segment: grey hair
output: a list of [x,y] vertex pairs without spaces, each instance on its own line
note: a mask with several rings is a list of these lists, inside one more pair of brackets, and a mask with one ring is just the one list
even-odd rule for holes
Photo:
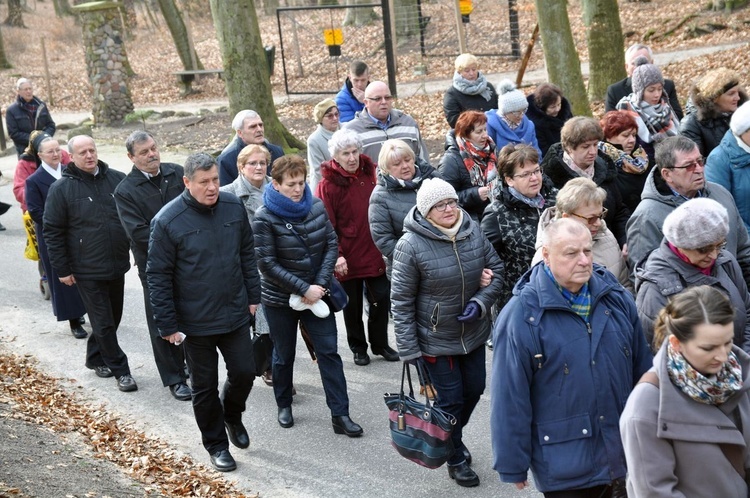
[[576,236],[581,235],[584,233],[591,237],[591,233],[585,225],[569,218],[559,218],[561,219],[556,219],[545,228],[543,235],[543,246],[548,248],[564,233]]
[[127,152],[133,156],[135,145],[145,142],[149,139],[154,139],[153,135],[147,131],[141,130],[137,130],[130,134],[126,140],[125,144]]
[[242,110],[236,114],[232,121],[232,127],[235,131],[242,128],[245,120],[255,118],[260,118],[259,114],[253,110]]
[[607,195],[606,190],[600,187],[592,180],[587,178],[578,177],[568,181],[557,194],[556,201],[556,218],[561,218],[563,214],[572,214],[580,207],[588,205],[603,205]]
[[634,43],[628,48],[625,53],[625,57],[626,63],[629,61],[633,54],[641,50],[646,50],[648,55],[649,63],[653,63],[653,52],[651,48],[647,45],[642,44],[638,43]]
[[388,164],[391,160],[409,158],[414,162],[416,159],[415,153],[407,143],[400,139],[389,139],[384,142],[377,159],[380,171],[385,175],[389,175]]
[[16,83],[16,90],[20,90],[21,85],[28,83],[32,85],[34,84],[29,79],[22,77],[23,78],[19,78]]
[[358,134],[352,130],[346,129],[341,129],[336,131],[328,142],[328,147],[329,153],[333,156],[339,152],[349,147],[356,146],[358,150],[361,154],[363,146]]
[[204,171],[208,171],[217,165],[216,159],[208,153],[202,152],[194,153],[188,156],[184,165],[184,175],[188,180],[192,180],[198,170]]
[[67,145],[68,152],[72,154],[74,151],[74,146],[77,141],[81,138],[84,137],[90,139],[94,144],[96,146],[94,139],[91,136],[87,135],[76,135],[68,140]]
[[663,141],[656,145],[655,156],[655,161],[659,171],[665,168],[670,169],[676,165],[677,158],[676,156],[677,152],[689,153],[695,150],[698,146],[693,140],[683,135],[665,138]]

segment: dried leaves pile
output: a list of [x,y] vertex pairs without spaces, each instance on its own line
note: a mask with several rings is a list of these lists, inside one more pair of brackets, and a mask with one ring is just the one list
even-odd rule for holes
[[0,402],[10,405],[14,418],[40,424],[58,433],[75,432],[81,435],[91,446],[96,457],[115,463],[130,477],[144,484],[147,494],[174,496],[219,497],[243,498],[248,496],[240,492],[218,473],[171,449],[167,443],[136,430],[124,423],[101,407],[94,408],[79,401],[76,395],[62,388],[58,380],[38,371],[32,358],[0,353]]

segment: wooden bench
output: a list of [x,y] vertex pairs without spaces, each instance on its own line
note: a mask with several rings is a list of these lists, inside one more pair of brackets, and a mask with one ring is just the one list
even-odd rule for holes
[[191,70],[174,72],[173,74],[178,77],[182,89],[181,93],[182,97],[193,93],[192,86],[192,82],[201,77],[202,76],[211,76],[215,75],[222,79],[223,75],[223,69],[205,69],[201,70]]

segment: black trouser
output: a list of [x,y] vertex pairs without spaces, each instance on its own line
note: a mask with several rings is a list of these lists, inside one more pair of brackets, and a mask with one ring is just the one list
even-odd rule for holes
[[141,271],[139,267],[139,276],[143,289],[147,327],[149,332],[151,345],[156,366],[163,384],[165,387],[184,382],[186,377],[185,376],[184,367],[185,359],[182,345],[176,346],[161,338],[154,320],[154,314],[151,304],[145,272]]
[[[390,304],[390,284],[385,274],[377,277],[365,278],[357,278],[341,282],[349,298],[349,302],[343,311],[348,343],[352,353],[366,353],[368,348],[368,337],[372,352],[376,354],[382,352],[383,348],[387,346],[387,333]],[[366,291],[367,299],[370,304],[367,329],[368,333],[366,338],[364,325],[362,320],[363,308],[363,291]]]
[[[249,326],[246,325],[238,329],[222,334],[203,336],[188,335],[184,342],[186,359],[190,369],[193,395],[192,404],[195,418],[202,435],[202,442],[207,451],[212,454],[218,451],[228,449],[228,441],[224,424],[225,420],[234,423],[241,422],[246,402],[253,385],[255,368],[252,342]],[[220,397],[218,391],[218,350],[222,354],[227,370],[227,377]]]
[[625,487],[624,479],[617,479],[609,485],[601,485],[590,488],[549,492],[544,493],[545,498],[627,498]]
[[130,373],[127,357],[118,344],[117,331],[122,317],[124,293],[124,275],[112,280],[89,280],[76,278],[77,287],[85,308],[89,316],[92,332],[87,341],[86,366],[92,368],[99,366],[107,366],[117,378]]

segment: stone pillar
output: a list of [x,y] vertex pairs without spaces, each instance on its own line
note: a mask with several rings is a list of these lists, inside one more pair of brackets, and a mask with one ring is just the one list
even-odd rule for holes
[[71,8],[80,16],[82,27],[86,64],[90,82],[93,88],[93,115],[96,125],[121,125],[125,116],[133,112],[133,105],[128,85],[128,71],[129,65],[123,42],[123,33],[120,12],[121,4],[116,1],[98,1],[76,5]]

